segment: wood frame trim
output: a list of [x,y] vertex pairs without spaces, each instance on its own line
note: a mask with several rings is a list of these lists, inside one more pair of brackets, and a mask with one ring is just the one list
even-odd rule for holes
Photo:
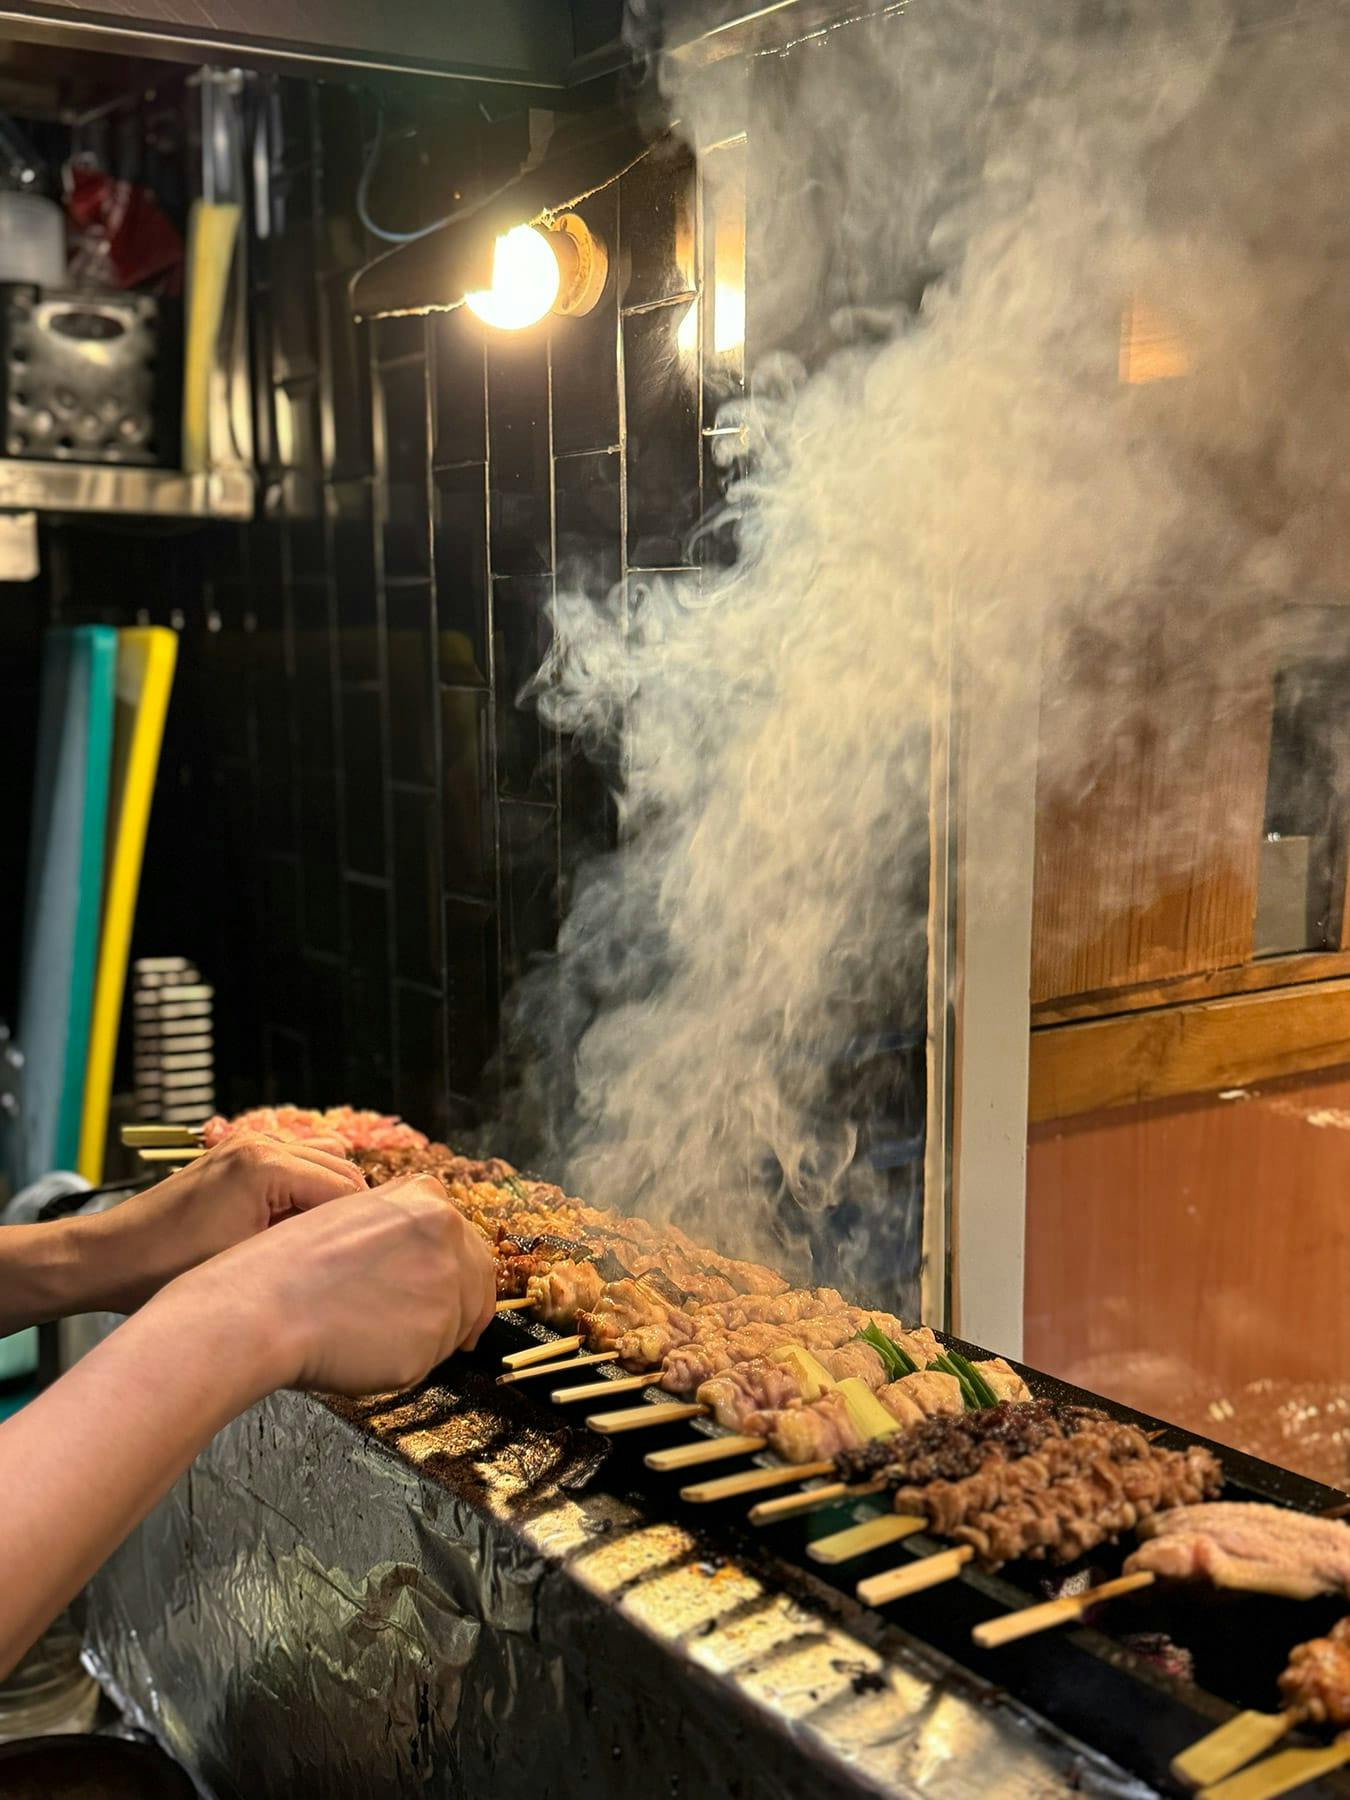
[[1036,1124],[1109,1108],[1219,1090],[1350,1064],[1350,977],[1038,1029],[1032,1032],[1028,1098],[1029,1123]]
[[1344,949],[1299,952],[1175,979],[1100,990],[1033,1004],[1030,1017],[1033,1029],[1083,1020],[1101,1018],[1194,1001],[1209,1000],[1320,981],[1350,975],[1350,900],[1347,896]]

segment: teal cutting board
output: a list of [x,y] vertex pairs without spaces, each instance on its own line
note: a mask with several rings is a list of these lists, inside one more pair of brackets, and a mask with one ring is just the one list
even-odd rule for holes
[[55,1169],[76,1168],[93,993],[98,950],[114,707],[117,635],[111,627],[85,626],[49,631],[44,641],[36,766],[16,1040],[24,1058],[21,1120],[6,1149],[10,1180],[18,1188]]

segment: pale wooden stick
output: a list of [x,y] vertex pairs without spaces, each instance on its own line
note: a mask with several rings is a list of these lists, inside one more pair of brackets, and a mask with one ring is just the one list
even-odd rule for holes
[[124,1146],[134,1148],[191,1147],[202,1145],[201,1133],[185,1126],[160,1124],[133,1124],[121,1127],[121,1141]]
[[1156,1578],[1151,1571],[1144,1570],[1112,1579],[1074,1595],[1067,1595],[1021,1609],[973,1628],[972,1638],[980,1648],[991,1649],[1077,1618],[1094,1605],[1151,1585]]
[[681,1488],[681,1498],[691,1503],[707,1503],[735,1497],[791,1482],[804,1480],[829,1472],[833,1466],[830,1461],[785,1467],[758,1468]]
[[140,1149],[137,1154],[142,1163],[156,1165],[181,1165],[206,1154],[205,1148],[199,1146],[191,1147],[185,1146],[178,1148],[157,1147]]
[[921,1518],[892,1513],[883,1514],[859,1524],[813,1541],[807,1545],[807,1553],[814,1560],[828,1564],[835,1564],[850,1560],[892,1542],[898,1541],[923,1529],[926,1521]]
[[1215,1784],[1269,1749],[1297,1723],[1297,1713],[1290,1710],[1274,1714],[1252,1711],[1241,1712],[1191,1745],[1171,1762],[1171,1771],[1178,1780],[1187,1785],[1202,1788]]
[[1330,1747],[1322,1749],[1287,1749],[1201,1791],[1201,1800],[1269,1800],[1321,1777],[1350,1762],[1350,1738],[1343,1737]]
[[495,1311],[498,1315],[528,1309],[535,1304],[533,1298],[527,1297],[512,1298],[500,1300],[495,1304]]
[[855,1590],[858,1599],[866,1605],[880,1606],[956,1576],[961,1568],[974,1557],[974,1549],[968,1545],[960,1546],[916,1560],[860,1582]]
[[[563,1405],[639,1390],[653,1384],[653,1377],[650,1373],[611,1380],[601,1380],[572,1387],[554,1390],[550,1397],[553,1403]],[[585,1360],[578,1357],[577,1362]],[[576,1366],[569,1363],[566,1367]]]
[[643,1458],[646,1466],[658,1472],[669,1472],[746,1454],[763,1449],[765,1441],[759,1437],[745,1435],[710,1438],[691,1444],[650,1453]]
[[526,1367],[536,1363],[562,1359],[571,1352],[579,1349],[583,1340],[579,1334],[568,1337],[562,1337],[505,1355],[502,1359],[504,1366],[510,1369]]
[[508,1385],[525,1380],[554,1376],[580,1367],[617,1360],[617,1352],[589,1353],[551,1363],[537,1363],[524,1368],[513,1370],[497,1376],[497,1385]]
[[646,1404],[587,1417],[586,1424],[592,1429],[605,1435],[614,1435],[661,1424],[670,1423],[705,1415],[709,1408],[697,1403],[670,1402]]
[[812,1510],[843,1498],[863,1497],[879,1490],[880,1484],[875,1483],[858,1486],[850,1486],[841,1482],[835,1482],[804,1490],[799,1493],[760,1503],[750,1509],[749,1518],[754,1524],[766,1524]]

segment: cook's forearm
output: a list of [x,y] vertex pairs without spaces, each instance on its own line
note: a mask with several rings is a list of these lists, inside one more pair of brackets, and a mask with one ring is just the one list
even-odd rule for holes
[[171,1288],[128,1321],[25,1408],[0,1425],[0,1673],[8,1669],[159,1499],[216,1431],[275,1384],[265,1334],[206,1291]]
[[82,1247],[68,1220],[47,1224],[8,1227],[0,1231],[0,1335],[56,1319],[85,1308],[78,1295],[89,1278]]

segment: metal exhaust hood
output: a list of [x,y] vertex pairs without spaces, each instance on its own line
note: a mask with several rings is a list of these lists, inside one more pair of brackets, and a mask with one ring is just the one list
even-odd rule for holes
[[40,0],[22,4],[0,2],[0,37],[70,43],[168,60],[274,66],[312,75],[350,71],[408,73],[557,92],[621,61],[622,0],[420,0],[321,0],[196,0],[188,7],[179,0]]

